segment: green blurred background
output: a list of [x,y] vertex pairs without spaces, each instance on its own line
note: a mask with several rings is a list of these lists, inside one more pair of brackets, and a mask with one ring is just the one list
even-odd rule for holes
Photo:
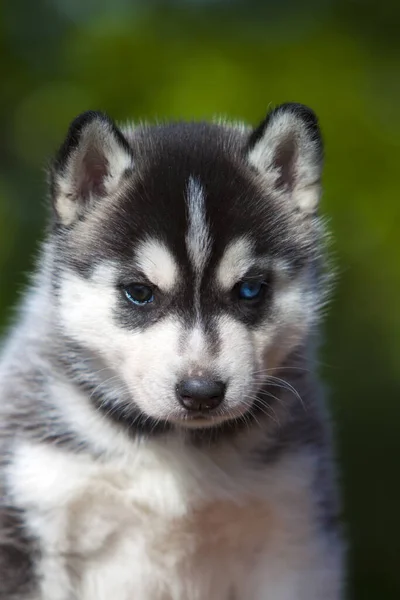
[[107,110],[116,120],[182,117],[208,118],[217,113],[255,123],[263,117],[269,106],[284,101],[298,101],[311,105],[319,115],[326,142],[326,167],[323,212],[328,216],[334,239],[333,252],[339,277],[326,325],[326,338],[321,367],[330,388],[335,415],[350,547],[351,599],[400,599],[400,486],[398,481],[400,450],[400,252],[399,235],[400,213],[399,190],[400,158],[400,2],[361,0],[168,1],[88,0],[8,0],[0,10],[0,326],[4,328],[31,264],[44,225],[46,209],[45,166],[75,115],[89,108]]

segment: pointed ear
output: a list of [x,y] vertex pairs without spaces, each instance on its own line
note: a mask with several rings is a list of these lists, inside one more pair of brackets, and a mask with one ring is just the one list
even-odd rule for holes
[[292,202],[294,208],[304,215],[315,213],[318,207],[321,191],[320,181],[322,172],[323,154],[322,141],[317,119],[313,111],[304,105],[292,103],[288,103],[280,106],[270,112],[265,120],[251,134],[247,150],[249,163],[264,176],[266,185],[270,191],[284,200]]
[[56,214],[60,222],[64,225],[70,225],[90,207],[97,200],[115,191],[124,175],[133,168],[133,161],[130,146],[120,131],[108,116],[100,112],[88,111],[79,116],[71,123],[67,136],[54,161],[50,173],[51,193]]

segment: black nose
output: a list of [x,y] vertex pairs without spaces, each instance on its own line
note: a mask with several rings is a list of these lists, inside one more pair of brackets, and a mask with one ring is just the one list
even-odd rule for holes
[[179,401],[187,410],[204,412],[216,408],[222,402],[225,390],[225,386],[223,382],[219,381],[215,381],[210,379],[198,377],[199,378],[189,378],[181,381],[177,387],[177,393]]

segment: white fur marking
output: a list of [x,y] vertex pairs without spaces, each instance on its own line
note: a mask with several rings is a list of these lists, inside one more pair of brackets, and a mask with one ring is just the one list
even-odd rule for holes
[[230,290],[245,274],[254,264],[254,257],[252,253],[252,245],[249,239],[244,236],[233,241],[228,245],[217,269],[217,278],[218,282],[224,290]]
[[188,230],[186,240],[189,256],[193,265],[200,275],[209,255],[211,243],[209,233],[209,229],[206,221],[206,217],[204,191],[198,181],[192,177],[189,177],[187,192],[188,216]]
[[177,264],[172,254],[163,242],[155,239],[149,239],[142,244],[137,251],[136,256],[136,262],[147,278],[150,281],[162,289],[169,291],[173,289],[177,282],[178,270]]

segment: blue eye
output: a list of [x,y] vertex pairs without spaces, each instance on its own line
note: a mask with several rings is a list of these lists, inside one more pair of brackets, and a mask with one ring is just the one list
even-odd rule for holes
[[148,286],[140,284],[131,284],[123,288],[124,293],[127,299],[134,304],[141,306],[145,305],[154,301],[154,294],[152,288]]
[[247,281],[240,284],[238,291],[240,299],[247,300],[251,300],[255,299],[259,297],[262,291],[263,282],[259,281]]

